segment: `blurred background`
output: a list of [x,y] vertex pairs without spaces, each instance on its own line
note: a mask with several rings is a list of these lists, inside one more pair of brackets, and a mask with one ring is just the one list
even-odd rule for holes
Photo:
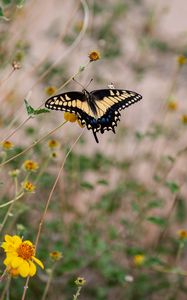
[[[100,144],[96,144],[91,131],[85,130],[66,161],[62,176],[55,191],[46,217],[38,250],[38,255],[45,265],[45,272],[39,271],[36,277],[30,281],[27,297],[31,299],[70,299],[75,291],[74,280],[79,276],[86,278],[86,283],[81,292],[80,299],[97,300],[111,299],[128,300],[186,299],[187,293],[186,231],[187,195],[186,145],[187,107],[186,103],[187,53],[187,23],[186,18],[187,4],[186,0],[130,0],[103,1],[95,0],[52,0],[25,0],[2,0],[0,6],[0,87],[1,91],[0,128],[1,142],[8,140],[14,145],[8,150],[2,147],[1,162],[17,154],[59,125],[64,119],[62,112],[54,111],[29,118],[24,99],[35,109],[44,104],[45,100],[53,94],[66,91],[81,90],[80,86],[70,78],[75,75],[77,80],[84,86],[93,78],[87,90],[106,89],[112,82],[116,88],[135,91],[143,96],[143,100],[121,112],[122,116],[115,135],[110,131],[98,135]],[[22,201],[18,201],[8,214],[2,233],[19,234],[25,238],[35,239],[38,226],[47,199],[58,172],[61,162],[82,130],[77,123],[68,122],[61,128],[27,152],[2,167],[1,172],[1,204],[9,201],[13,198],[15,188],[10,172],[17,168],[20,172],[17,185],[21,185],[24,179],[22,164],[29,159],[39,162],[39,171],[29,176],[36,186],[36,193],[25,193]],[[60,251],[64,255],[55,268],[46,298],[41,298],[54,263],[50,258],[51,251]],[[24,284],[23,278],[14,278],[11,284],[9,297],[0,299],[20,299]],[[88,54],[94,50],[98,50],[102,58],[89,64]],[[0,208],[0,216],[3,223],[8,207]],[[50,139],[56,142],[56,147],[50,147]],[[3,273],[3,262],[0,267]]]

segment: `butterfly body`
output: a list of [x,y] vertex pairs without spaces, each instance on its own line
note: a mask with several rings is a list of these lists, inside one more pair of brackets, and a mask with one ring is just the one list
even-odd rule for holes
[[69,92],[53,96],[46,101],[45,106],[49,109],[56,110],[60,110],[76,114],[82,125],[86,125],[89,130],[92,130],[96,141],[98,144],[98,139],[95,133],[99,131],[103,134],[105,130],[112,130],[115,134],[115,128],[121,116],[119,111],[135,103],[142,99],[141,95],[135,92],[126,90],[118,89],[103,89],[101,90],[95,90],[91,92],[84,90],[81,92],[76,91],[74,92]]

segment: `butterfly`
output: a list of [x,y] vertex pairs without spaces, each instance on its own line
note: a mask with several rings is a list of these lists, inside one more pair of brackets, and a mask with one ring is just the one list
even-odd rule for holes
[[135,103],[142,99],[141,95],[133,91],[126,90],[120,89],[108,88],[110,89],[104,89],[96,90],[89,92],[85,89],[81,92],[75,91],[64,93],[50,97],[45,103],[45,107],[49,109],[55,110],[59,110],[72,113],[76,115],[83,126],[86,125],[87,129],[92,131],[94,136],[97,143],[99,143],[96,133],[100,132],[103,134],[105,130],[112,130],[115,134],[115,128],[117,124],[120,119],[121,115],[119,111]]

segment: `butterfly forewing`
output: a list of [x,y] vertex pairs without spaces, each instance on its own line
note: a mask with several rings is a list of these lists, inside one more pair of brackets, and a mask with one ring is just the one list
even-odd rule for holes
[[134,92],[126,90],[109,89],[106,89],[102,90],[96,90],[91,92],[91,94],[95,100],[98,112],[98,116],[100,117],[106,113],[108,109],[115,109],[119,110],[124,109],[129,106],[140,100],[141,100],[142,96]]

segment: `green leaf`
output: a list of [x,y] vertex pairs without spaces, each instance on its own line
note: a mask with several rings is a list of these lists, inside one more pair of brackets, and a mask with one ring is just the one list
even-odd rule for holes
[[147,222],[148,221],[154,224],[159,226],[160,227],[164,227],[166,224],[167,223],[165,219],[161,217],[157,216],[151,216],[147,218]]
[[2,1],[4,5],[8,5],[11,4],[12,0],[4,0]]
[[163,199],[156,199],[151,201],[147,204],[146,208],[149,209],[161,207],[163,207]]
[[42,109],[36,109],[36,110],[30,105],[26,99],[24,99],[25,104],[27,112],[29,116],[33,116],[38,115],[44,113],[49,113],[49,110],[44,108]]
[[136,139],[139,141],[141,141],[145,136],[145,135],[138,131],[136,131],[135,134]]
[[80,66],[79,68],[79,72],[83,72],[85,68],[85,66]]
[[107,180],[103,179],[101,179],[97,181],[98,184],[103,185],[108,185],[109,184]]
[[172,181],[168,181],[167,183],[166,181],[166,185],[173,194],[178,192],[180,188],[178,184],[176,182]]
[[136,202],[132,202],[131,205],[133,211],[136,212],[140,212],[140,208],[138,204]]
[[43,108],[44,109],[39,109],[34,111],[34,115],[38,115],[43,113],[47,113],[51,112],[47,109]]
[[16,0],[16,5],[18,8],[22,8],[25,3],[25,0]]
[[85,181],[81,183],[81,187],[89,190],[93,190],[94,188],[94,186],[90,183],[86,181]]
[[179,196],[176,202],[176,209],[175,216],[178,223],[181,224],[186,220],[186,202],[184,198],[180,196]]
[[4,13],[2,7],[0,7],[0,19],[3,19],[7,21],[10,20],[8,18],[4,16]]
[[27,112],[29,116],[33,114],[34,113],[34,109],[29,105],[26,99],[24,99],[25,104]]

